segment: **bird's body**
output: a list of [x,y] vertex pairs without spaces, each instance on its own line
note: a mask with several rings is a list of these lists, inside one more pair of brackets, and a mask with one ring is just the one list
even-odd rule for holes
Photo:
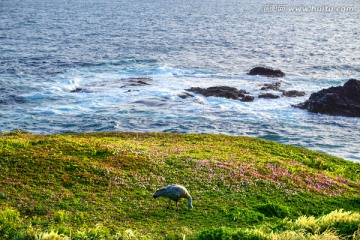
[[181,198],[185,198],[188,199],[188,207],[190,210],[193,206],[192,205],[192,198],[186,188],[180,185],[178,185],[172,184],[174,185],[169,185],[162,188],[158,190],[154,193],[153,197],[156,198],[161,196],[166,197],[176,202],[176,206],[178,209],[178,202]]

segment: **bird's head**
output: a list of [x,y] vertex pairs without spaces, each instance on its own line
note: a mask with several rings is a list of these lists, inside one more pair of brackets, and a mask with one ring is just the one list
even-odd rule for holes
[[192,202],[192,198],[190,195],[188,198],[188,208],[190,211],[193,207]]

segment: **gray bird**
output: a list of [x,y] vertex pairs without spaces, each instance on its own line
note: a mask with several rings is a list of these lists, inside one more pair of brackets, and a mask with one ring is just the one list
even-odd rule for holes
[[156,198],[161,196],[166,197],[176,202],[176,207],[178,210],[178,202],[181,198],[185,198],[188,199],[188,208],[191,209],[193,208],[192,203],[192,198],[186,188],[180,185],[173,184],[164,187],[158,190],[154,193],[153,197]]

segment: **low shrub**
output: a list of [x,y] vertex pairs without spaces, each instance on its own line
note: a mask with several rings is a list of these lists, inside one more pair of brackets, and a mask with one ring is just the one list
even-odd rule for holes
[[232,240],[232,237],[234,233],[233,230],[223,227],[218,228],[214,227],[203,231],[199,233],[196,239],[201,240]]
[[250,224],[255,224],[259,223],[263,221],[265,217],[264,214],[260,213],[261,212],[253,211],[245,208],[243,209],[237,208],[234,208],[229,211],[229,214],[234,221],[239,222]]
[[40,233],[36,238],[36,240],[70,240],[70,238],[62,234],[59,234],[53,231],[49,232],[51,233]]
[[234,240],[269,240],[269,238],[262,232],[258,230],[250,230],[244,229],[246,230],[241,229],[236,231],[232,238]]
[[302,230],[294,231],[289,230],[278,233],[271,233],[268,235],[270,240],[339,240],[340,238],[337,234],[330,230],[328,230],[322,233],[319,233],[311,234],[301,229]]
[[266,237],[262,232],[254,230],[242,229],[233,229],[222,227],[218,228],[212,228],[201,232],[199,233],[196,239],[201,240],[267,240],[270,239]]
[[267,217],[273,217],[284,218],[288,216],[289,214],[289,210],[287,207],[274,203],[265,203],[267,204],[262,204],[257,206],[256,208],[259,212],[263,214]]
[[4,237],[4,239],[10,239],[20,235],[19,233],[22,229],[26,228],[22,223],[19,211],[16,210],[12,208],[5,208],[2,210],[0,210],[0,236]]
[[63,223],[67,222],[71,220],[71,217],[69,213],[63,210],[59,210],[54,213],[54,221],[58,223]]

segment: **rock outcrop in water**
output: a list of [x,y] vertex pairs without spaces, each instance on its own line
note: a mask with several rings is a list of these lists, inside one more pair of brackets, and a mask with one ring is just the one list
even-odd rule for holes
[[239,100],[245,102],[249,102],[254,100],[254,97],[248,95],[246,94],[250,94],[244,90],[226,86],[214,86],[216,87],[203,88],[197,87],[193,87],[189,89],[186,89],[186,91],[194,92],[200,94],[204,95],[206,97],[214,96],[215,97],[221,97],[229,99]]
[[186,92],[185,92],[178,94],[178,98],[179,97],[183,99],[194,97],[193,95]]
[[282,94],[282,96],[287,97],[301,97],[306,95],[306,93],[302,91],[293,90],[287,91],[281,90]]
[[280,70],[276,70],[268,68],[260,67],[255,67],[249,71],[248,75],[259,75],[269,77],[284,77],[285,75],[285,73]]
[[[265,90],[265,91],[269,90],[281,92],[283,97],[301,97],[306,95],[306,93],[302,91],[292,90],[287,91],[285,90],[280,89],[281,85],[281,82],[277,82],[273,83],[264,83],[260,90]],[[277,98],[281,96],[267,93],[263,93],[258,96],[261,98]],[[270,95],[275,95],[273,96]],[[275,96],[277,97],[274,97]]]
[[127,84],[122,85],[121,88],[123,88],[131,86],[142,86],[151,85],[148,83],[152,81],[152,79],[151,78],[145,77],[132,77],[134,78],[121,79]]
[[261,93],[263,94],[259,94],[258,97],[260,98],[271,99],[275,99],[280,98],[280,96],[275,94],[269,93]]
[[78,87],[70,91],[72,93],[91,93],[93,92],[87,89],[81,88],[79,88]]
[[260,90],[269,90],[280,91],[281,82],[276,82],[274,83],[266,83],[262,86]]
[[312,94],[308,100],[303,103],[293,106],[303,109],[305,109],[311,112],[337,116],[360,117],[360,81],[355,79],[351,79],[342,86],[328,88]]

